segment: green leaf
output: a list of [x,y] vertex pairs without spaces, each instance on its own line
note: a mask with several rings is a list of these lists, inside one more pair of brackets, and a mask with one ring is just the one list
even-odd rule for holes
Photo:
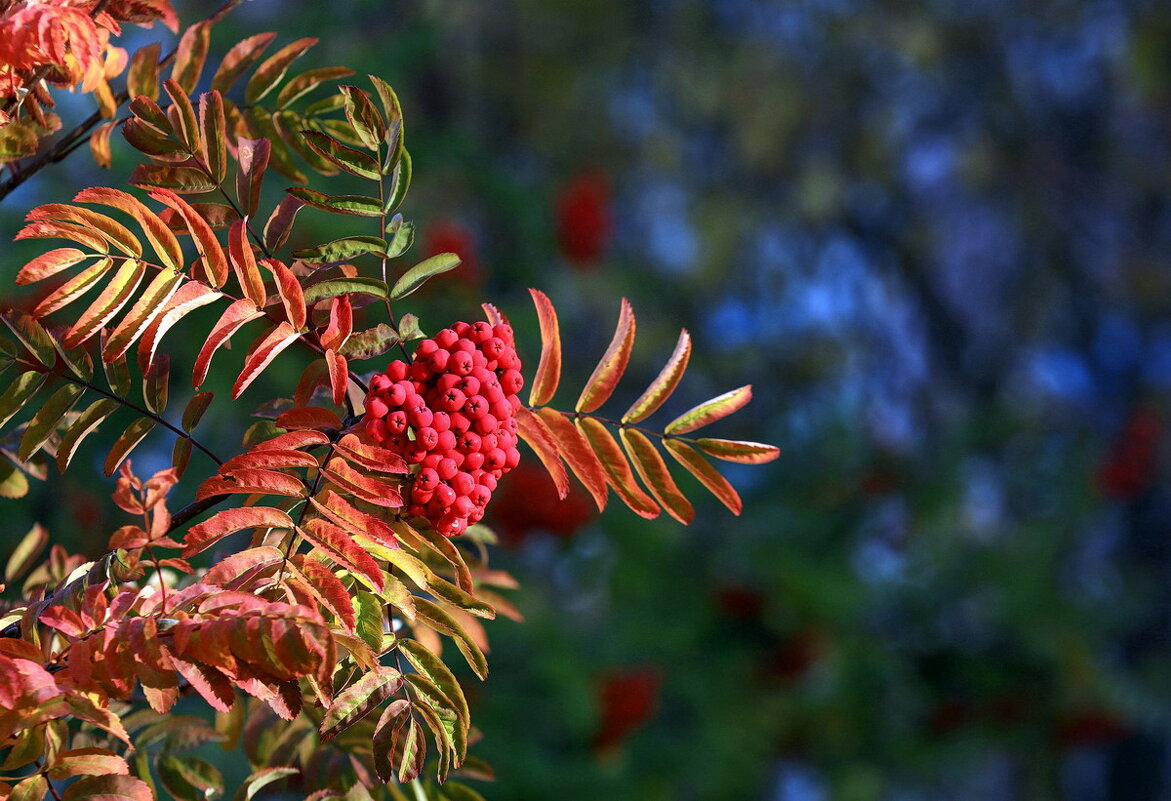
[[245,93],[245,103],[254,104],[272,90],[282,80],[290,65],[308,49],[320,41],[315,38],[303,38],[290,43],[262,63],[248,82]]
[[397,258],[407,251],[413,244],[415,235],[415,226],[413,222],[403,220],[401,214],[396,214],[385,230],[393,235],[386,251],[387,258]]
[[435,630],[451,637],[469,665],[479,678],[485,679],[488,672],[487,661],[481,649],[460,625],[444,610],[434,603],[422,598],[415,598],[416,614],[419,619]]
[[306,145],[321,156],[342,170],[356,176],[378,181],[381,177],[378,162],[368,154],[348,147],[327,134],[310,130],[302,130],[300,133]]
[[390,293],[390,300],[398,300],[411,294],[424,284],[427,280],[436,275],[452,270],[461,263],[460,257],[453,253],[443,253],[430,257],[409,270],[402,276],[396,282]]
[[393,668],[383,667],[375,672],[368,672],[334,698],[322,721],[319,731],[323,740],[329,740],[356,723],[394,694],[403,684],[403,675]]
[[15,415],[43,384],[47,378],[46,374],[30,371],[19,375],[0,396],[0,426],[4,425]]
[[408,151],[404,149],[400,161],[395,167],[391,177],[391,188],[385,206],[387,212],[393,211],[399,207],[405,197],[410,185],[413,171],[412,159]]
[[277,98],[277,107],[284,108],[312,91],[322,83],[348,77],[354,74],[353,70],[346,67],[336,66],[312,69],[301,73],[289,80],[282,89]]
[[56,363],[56,353],[53,344],[54,340],[36,320],[23,312],[16,310],[11,310],[0,315],[0,319],[11,329],[18,339],[40,364],[51,368]]
[[700,438],[694,443],[700,450],[709,455],[723,460],[746,464],[762,464],[776,459],[780,452],[778,447],[756,442],[706,438]]
[[117,409],[119,404],[114,400],[107,398],[102,398],[84,410],[72,424],[64,436],[57,449],[57,464],[60,472],[65,472],[81,442],[92,433]]
[[345,99],[344,110],[349,123],[364,145],[373,150],[377,150],[383,142],[387,133],[386,123],[371,101],[368,93],[355,87],[343,85],[339,88]]
[[218,769],[209,762],[193,756],[181,756],[165,753],[158,758],[156,765],[160,781],[170,794],[180,801],[209,801],[222,794],[224,787],[223,778]]
[[320,264],[330,262],[339,262],[351,259],[359,255],[372,254],[383,256],[387,255],[387,243],[383,238],[368,236],[353,236],[335,240],[312,248],[293,251],[294,257],[311,264]]
[[360,360],[373,358],[384,354],[400,342],[398,333],[386,323],[379,323],[376,327],[350,336],[341,348],[341,354],[352,360]]
[[386,284],[379,279],[355,277],[330,279],[304,287],[304,298],[307,306],[326,299],[348,294],[364,294],[380,299],[386,299],[389,295]]
[[449,667],[437,656],[420,643],[412,639],[404,638],[398,641],[397,646],[399,650],[416,671],[430,680],[446,697],[465,724],[470,721],[470,709],[461,686]]
[[196,427],[209,406],[213,398],[213,393],[209,392],[198,392],[189,402],[185,408],[182,417],[182,426],[185,431],[190,432]]
[[28,461],[50,436],[59,422],[85,392],[84,387],[70,383],[62,386],[44,403],[30,422],[20,443],[18,454],[20,461]]
[[355,195],[332,196],[303,187],[293,187],[285,190],[292,196],[310,206],[334,213],[359,216],[377,217],[382,215],[382,207],[377,198]]
[[17,546],[7,562],[4,572],[4,583],[11,583],[26,574],[34,565],[35,561],[41,554],[48,543],[48,532],[39,524],[34,524]]
[[443,795],[450,801],[487,801],[482,795],[471,788],[465,785],[454,782],[446,782],[443,787]]
[[259,791],[268,785],[290,776],[299,775],[299,769],[292,767],[271,767],[258,770],[249,775],[235,797],[241,801],[251,801]]
[[105,461],[104,468],[105,475],[110,476],[116,471],[122,462],[142,441],[156,425],[155,420],[147,417],[141,417],[129,426],[114,444]]
[[704,402],[689,410],[668,424],[664,429],[665,433],[674,435],[688,433],[725,417],[741,408],[749,402],[752,396],[751,385],[745,385]]
[[384,603],[380,597],[364,590],[359,590],[354,600],[357,621],[355,629],[358,635],[377,654],[381,654],[385,649],[383,645],[384,633]]

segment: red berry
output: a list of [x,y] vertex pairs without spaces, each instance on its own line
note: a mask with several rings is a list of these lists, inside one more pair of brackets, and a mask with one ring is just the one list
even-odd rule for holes
[[423,427],[416,430],[416,441],[421,447],[425,447],[428,451],[436,449],[439,439],[439,433],[432,428],[428,427]]
[[452,451],[457,446],[457,438],[454,432],[450,430],[446,430],[441,432],[438,432],[436,450],[442,453],[446,454]]
[[485,434],[493,433],[498,429],[499,423],[494,415],[487,413],[475,421],[474,427],[478,433]]
[[489,406],[487,401],[482,396],[476,395],[468,398],[465,403],[463,411],[470,419],[477,420],[482,418],[489,413]]
[[366,430],[369,437],[379,443],[384,442],[389,434],[385,421],[381,419],[373,418],[366,419]]
[[436,470],[440,478],[446,481],[452,479],[458,471],[458,466],[454,460],[449,457],[440,460]]
[[440,349],[440,346],[432,339],[423,339],[416,348],[415,357],[416,359],[430,355]]
[[389,414],[386,418],[386,423],[389,430],[392,434],[399,434],[404,432],[408,426],[408,421],[406,413],[402,411],[396,411]]
[[450,430],[457,434],[461,434],[466,431],[471,427],[471,421],[466,415],[460,412],[453,412],[450,417]]
[[434,338],[439,347],[445,349],[450,349],[460,337],[451,327],[440,331],[436,334]]
[[463,466],[467,471],[476,470],[482,467],[484,460],[484,454],[475,450],[474,452],[468,452],[465,456],[465,460]]
[[520,392],[524,385],[524,380],[522,375],[518,370],[512,369],[507,369],[500,378],[500,383],[506,394],[511,395],[515,395]]
[[454,488],[447,484],[440,484],[434,491],[434,497],[446,507],[450,507],[457,497],[457,494]]
[[450,358],[450,353],[444,349],[440,349],[431,354],[428,358],[428,363],[433,371],[437,373],[442,373],[448,366]]
[[462,518],[466,518],[474,511],[475,507],[471,499],[465,496],[460,496],[455,499],[451,506],[452,512]]
[[423,428],[430,427],[434,418],[433,412],[424,404],[419,408],[414,408],[408,411],[408,421],[411,426],[415,428]]
[[386,371],[387,377],[393,381],[399,381],[407,378],[410,371],[409,365],[405,362],[396,360],[389,365]]
[[370,399],[366,405],[366,414],[374,418],[384,418],[387,414],[389,410],[388,405],[381,399],[376,397]]
[[458,412],[463,406],[466,400],[464,393],[458,389],[452,387],[444,392],[441,397],[440,401],[442,408],[451,413]]
[[387,375],[380,373],[372,377],[369,385],[371,393],[381,393],[386,391],[392,383],[391,379]]

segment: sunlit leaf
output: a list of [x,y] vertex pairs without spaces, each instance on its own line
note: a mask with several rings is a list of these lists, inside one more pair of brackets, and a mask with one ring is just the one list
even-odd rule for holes
[[461,259],[456,253],[442,253],[431,257],[416,265],[401,276],[395,283],[390,293],[390,300],[398,300],[411,294],[419,288],[433,276],[449,271],[459,266]]
[[626,368],[635,337],[636,326],[633,311],[628,301],[623,297],[618,322],[612,341],[587,382],[575,407],[578,412],[592,412],[602,405],[609,398]]
[[700,450],[709,455],[723,460],[747,464],[761,464],[769,462],[777,458],[780,453],[779,448],[767,444],[745,441],[735,441],[722,439],[700,438],[694,443]]
[[620,431],[620,436],[630,460],[643,483],[662,507],[675,519],[687,526],[694,518],[694,509],[679,489],[672,477],[662,457],[647,436],[638,430],[623,427]]
[[122,463],[156,425],[156,421],[147,417],[140,417],[127,427],[112,447],[104,463],[104,473],[108,476],[112,475]]
[[739,515],[742,509],[742,502],[738,493],[726,479],[705,459],[690,446],[678,440],[668,438],[664,440],[664,445],[678,463],[682,465],[734,514]]
[[644,492],[638,487],[629,464],[619,445],[602,423],[593,418],[582,417],[575,420],[575,424],[583,435],[600,461],[606,473],[608,482],[615,492],[626,505],[639,516],[650,519],[657,517],[660,512],[658,505]]
[[537,310],[542,344],[541,356],[529,395],[529,404],[539,406],[549,403],[555,394],[561,376],[561,347],[558,318],[555,309],[547,296],[539,290],[530,288],[529,290]]
[[691,339],[685,328],[680,333],[676,348],[660,373],[647,389],[631,406],[622,418],[623,422],[639,422],[654,413],[676,388],[687,367],[691,351]]
[[669,423],[664,429],[665,433],[675,435],[687,433],[719,420],[738,410],[748,403],[752,397],[751,385],[746,385],[716,397],[698,405]]

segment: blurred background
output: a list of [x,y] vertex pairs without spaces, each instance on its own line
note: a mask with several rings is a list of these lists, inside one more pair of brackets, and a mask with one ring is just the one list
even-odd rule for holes
[[[493,300],[512,317],[529,360],[539,352],[526,286],[541,286],[560,308],[567,345],[567,404],[608,342],[623,295],[640,315],[634,360],[612,408],[634,398],[665,362],[681,325],[697,340],[691,371],[655,424],[721,391],[752,382],[756,400],[712,435],[779,443],[783,457],[766,467],[724,470],[746,497],[742,518],[702,501],[693,527],[641,520],[618,506],[598,518],[583,493],[560,505],[539,469],[517,469],[494,502],[493,522],[506,543],[493,558],[523,585],[512,598],[528,620],[490,624],[492,673],[472,699],[483,755],[498,771],[491,799],[862,801],[949,799],[1171,799],[1171,500],[1165,451],[1171,368],[1171,171],[1171,11],[1149,0],[957,3],[835,0],[377,0],[303,4],[253,0],[215,29],[213,54],[260,30],[323,39],[298,67],[344,64],[388,79],[402,98],[416,177],[404,211],[420,225],[417,255],[456,250],[465,260],[412,305],[429,333]],[[103,448],[92,442],[83,451],[93,462],[2,505],[7,540],[38,518],[75,548],[97,550],[122,520],[99,477]],[[24,208],[69,197],[80,184],[122,182],[135,162],[117,148],[113,171],[101,174],[82,154],[12,195],[0,209],[0,239],[11,239]],[[225,399],[206,426],[231,450],[247,422]],[[189,394],[179,378],[201,343],[173,334],[176,410]],[[249,391],[241,405],[289,391],[292,363]],[[165,466],[171,442],[161,436],[135,458],[141,472]],[[307,239],[326,232],[328,216],[304,212]],[[206,15],[211,3],[176,3],[185,22]],[[26,250],[12,247],[2,269],[15,272]]]

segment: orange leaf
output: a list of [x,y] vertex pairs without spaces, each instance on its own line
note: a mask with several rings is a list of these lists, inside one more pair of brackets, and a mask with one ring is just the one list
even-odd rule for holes
[[99,296],[86,310],[62,340],[63,346],[68,349],[77,347],[94,335],[99,329],[107,324],[129,300],[140,283],[145,271],[144,263],[136,260],[126,260],[107,284]]
[[622,422],[639,422],[654,413],[676,388],[687,367],[691,351],[691,340],[686,328],[680,334],[675,350],[660,373],[648,388],[631,406],[622,418]]
[[40,281],[82,261],[90,256],[74,248],[58,248],[47,252],[25,264],[18,273],[15,280],[16,284],[23,285]]
[[104,187],[96,187],[83,190],[73,198],[74,202],[99,204],[115,208],[133,217],[142,228],[147,239],[164,266],[177,270],[182,269],[184,262],[181,246],[174,234],[156,214],[135,197],[121,190]]
[[608,482],[625,504],[637,514],[649,520],[658,516],[660,511],[658,506],[637,484],[628,462],[617,442],[602,423],[593,418],[583,417],[577,419],[575,423],[600,461],[606,473]]
[[186,544],[182,555],[187,558],[199,553],[226,537],[242,530],[261,527],[266,528],[293,528],[293,522],[286,512],[272,507],[246,507],[226,510],[217,513],[207,520],[190,528],[185,539]]
[[[227,586],[246,573],[257,573],[284,561],[284,553],[274,546],[261,546],[230,555],[210,568],[204,578],[204,583],[220,586]],[[190,650],[183,655],[196,656]],[[201,661],[216,663],[209,659],[201,659]]]
[[108,216],[86,209],[64,204],[46,204],[32,209],[25,218],[31,221],[63,221],[87,227],[96,232],[126,255],[137,258],[142,255],[141,245],[135,236],[124,226]]
[[193,386],[197,389],[202,385],[207,376],[211,360],[217,350],[223,345],[244,325],[250,321],[262,316],[263,312],[256,308],[252,300],[246,298],[235,301],[226,309],[209,334],[196,359],[193,374]]
[[685,525],[690,524],[694,518],[694,509],[675,483],[662,457],[652,443],[642,432],[628,428],[622,428],[619,433],[627,453],[638,475],[661,506],[674,518]]
[[578,412],[592,412],[603,404],[609,398],[626,368],[635,336],[636,327],[634,314],[628,301],[623,297],[618,322],[613,339],[585,386],[575,408]]
[[751,385],[746,385],[700,404],[681,415],[666,426],[664,430],[666,434],[676,435],[690,432],[723,418],[738,410],[748,403],[752,397]]
[[222,95],[216,90],[200,95],[199,106],[199,113],[202,136],[200,154],[206,167],[217,183],[222,183],[226,175],[227,161],[225,134],[226,128]]
[[112,266],[112,260],[108,257],[103,257],[96,262],[68,280],[38,303],[32,312],[33,316],[38,318],[47,316],[69,305],[90,289]]
[[734,488],[717,470],[689,445],[674,439],[664,439],[664,445],[677,462],[683,466],[735,515],[740,515],[743,505],[740,496]]
[[164,269],[159,271],[147,286],[143,293],[111,333],[103,346],[103,360],[109,363],[121,358],[157,317],[167,309],[169,301],[183,282],[183,278],[168,269]]
[[558,319],[554,306],[546,295],[539,290],[530,288],[530,292],[537,310],[542,342],[542,352],[529,397],[529,405],[543,405],[549,402],[555,394],[560,378],[562,361]]
[[[144,371],[153,360],[160,340],[165,333],[181,319],[195,309],[213,302],[222,295],[199,281],[188,281],[177,290],[168,302],[163,312],[154,319],[146,329],[139,344],[139,365]],[[114,358],[110,358],[110,354],[104,354],[105,359],[109,364],[116,360],[118,354],[114,353]]]
[[608,493],[606,476],[603,466],[582,434],[565,415],[551,408],[545,407],[535,412],[548,429],[559,453],[579,480],[591,494],[599,510],[604,510]]
[[276,287],[286,313],[289,322],[295,330],[299,331],[304,327],[306,320],[306,306],[303,291],[297,278],[287,266],[275,259],[265,259],[264,263],[271,272],[276,280]]
[[252,247],[248,241],[247,224],[245,220],[241,219],[232,224],[229,230],[229,253],[231,264],[245,297],[251,300],[255,306],[263,306],[267,299],[262,277],[258,269]]
[[59,238],[66,239],[79,243],[96,252],[107,253],[109,249],[109,245],[105,238],[95,231],[86,226],[69,223],[53,221],[35,221],[27,224],[15,235],[14,240]]
[[150,196],[175,210],[183,219],[194,240],[196,248],[203,260],[204,269],[212,285],[218,289],[227,281],[229,270],[227,258],[211,227],[204,218],[181,197],[173,191],[163,188],[151,188],[149,192]]
[[707,454],[723,460],[747,464],[763,464],[778,458],[780,451],[777,447],[756,442],[706,438],[700,438],[695,443],[698,448]]
[[560,456],[552,435],[543,421],[526,408],[522,407],[516,415],[518,426],[518,434],[534,451],[553,480],[560,499],[564,500],[569,495],[569,481],[568,474]]
[[231,393],[232,399],[237,399],[243,392],[281,352],[298,339],[300,335],[286,322],[280,322],[259,339],[248,352],[243,369],[237,378]]

